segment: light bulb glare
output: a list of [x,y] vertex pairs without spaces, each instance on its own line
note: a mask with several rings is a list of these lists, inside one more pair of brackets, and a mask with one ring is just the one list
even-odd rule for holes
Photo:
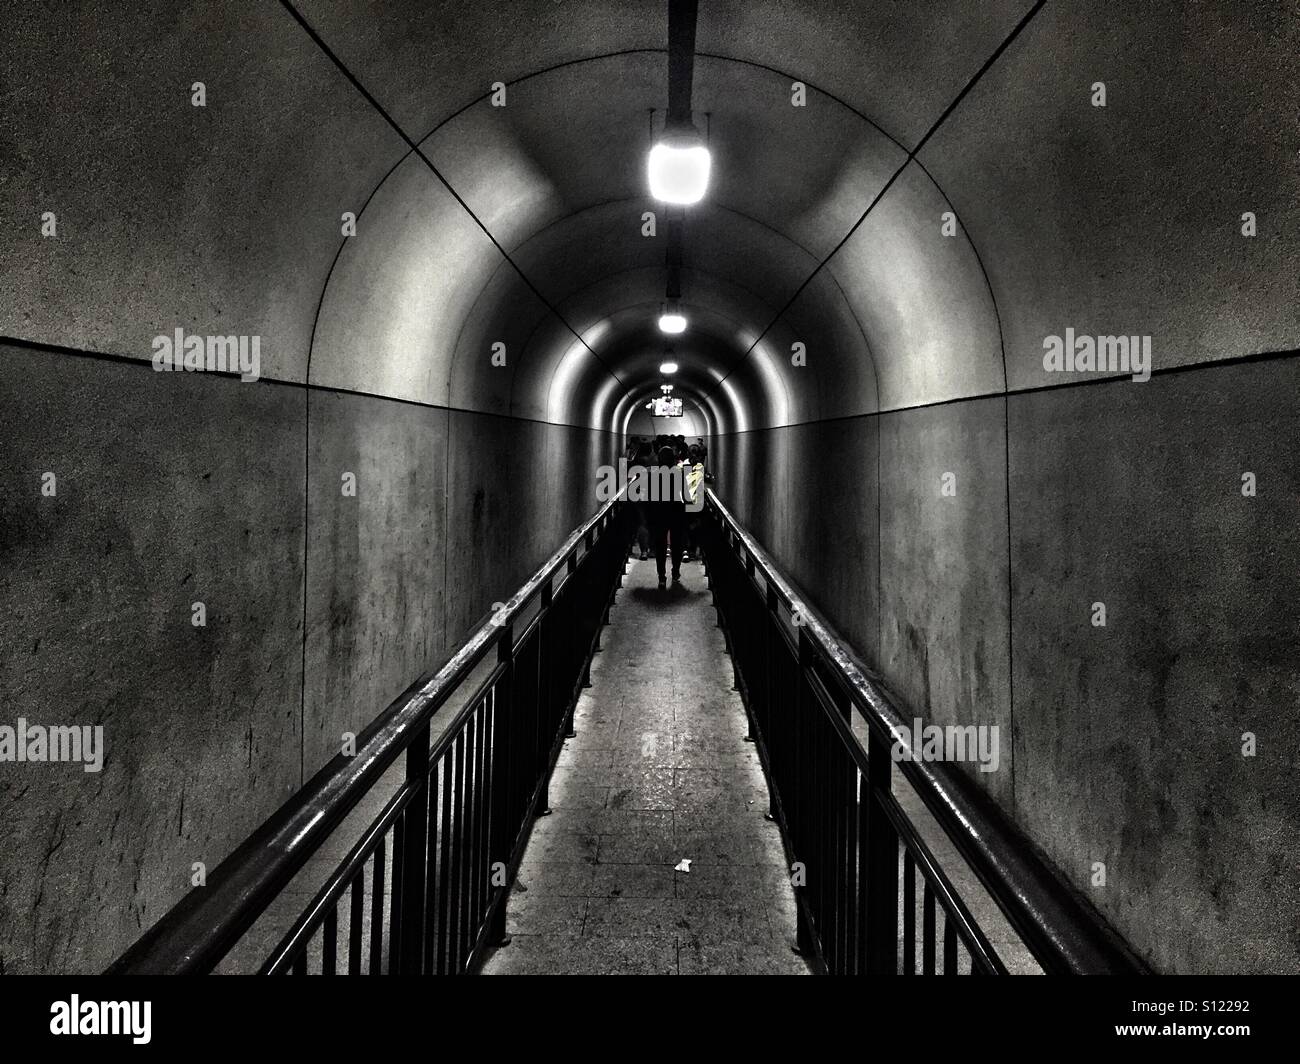
[[652,197],[662,202],[679,205],[689,205],[700,202],[707,190],[711,167],[711,156],[708,148],[698,143],[692,143],[696,138],[670,135],[654,145],[649,154],[648,165],[649,186]]

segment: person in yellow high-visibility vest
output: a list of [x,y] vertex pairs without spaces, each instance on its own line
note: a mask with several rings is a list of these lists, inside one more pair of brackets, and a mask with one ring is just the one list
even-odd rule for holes
[[688,506],[687,518],[689,539],[684,560],[691,560],[699,554],[698,528],[699,524],[698,512],[702,509],[705,475],[705,462],[706,450],[700,445],[693,445],[688,448],[686,464],[685,488]]
[[697,501],[704,479],[704,469],[702,449],[699,445],[692,445],[688,451],[686,482],[689,502]]

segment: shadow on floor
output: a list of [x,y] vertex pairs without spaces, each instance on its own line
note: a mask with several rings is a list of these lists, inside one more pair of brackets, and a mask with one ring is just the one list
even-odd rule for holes
[[699,596],[707,593],[707,588],[691,588],[682,583],[675,584],[670,582],[666,588],[642,587],[631,587],[631,597],[636,601],[653,609],[669,608],[686,603],[694,605]]

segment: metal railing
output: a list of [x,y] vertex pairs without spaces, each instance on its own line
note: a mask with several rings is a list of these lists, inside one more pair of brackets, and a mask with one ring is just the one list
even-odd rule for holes
[[[771,794],[770,816],[780,824],[794,883],[798,910],[797,944],[819,969],[834,974],[917,974],[961,974],[960,945],[970,974],[1007,974],[1006,965],[891,790],[894,738],[909,728],[884,685],[848,651],[844,642],[797,595],[768,556],[710,490],[702,530],[709,585]],[[1046,858],[961,771],[943,761],[899,760],[899,770],[995,902],[1018,937],[1046,973],[1144,973],[1145,966],[1093,908],[1054,872]],[[920,886],[920,941],[917,937],[917,878]]]
[[[481,623],[467,643],[437,672],[418,681],[376,718],[357,739],[355,756],[336,756],[209,875],[206,887],[195,888],[112,965],[108,973],[211,973],[401,756],[406,772],[396,791],[263,964],[261,973],[458,973],[474,971],[490,946],[505,942],[506,903],[536,813],[548,811],[548,780],[565,737],[572,734],[573,712],[625,567],[631,534],[617,498],[579,528],[507,603]],[[434,740],[430,725],[462,685],[487,671]]]

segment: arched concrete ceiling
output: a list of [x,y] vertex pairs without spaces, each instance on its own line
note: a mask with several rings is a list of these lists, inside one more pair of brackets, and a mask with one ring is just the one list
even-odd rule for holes
[[[664,54],[641,52],[577,62],[514,84],[503,109],[482,100],[435,129],[421,148],[511,257],[507,263],[449,194],[435,187],[423,161],[411,156],[371,197],[360,234],[346,246],[330,279],[313,354],[313,380],[336,386],[372,389],[408,385],[403,397],[607,428],[611,377],[620,393],[627,385],[621,332],[607,328],[611,314],[636,305],[650,324],[665,289],[664,240],[668,216],[644,195],[643,157],[652,141],[652,106],[666,97]],[[875,410],[879,375],[871,351],[899,352],[888,378],[903,395],[944,398],[1002,387],[1000,353],[986,283],[967,241],[923,237],[948,204],[919,168],[909,170],[882,211],[840,251],[828,270],[808,281],[907,158],[902,149],[851,109],[813,93],[817,118],[791,105],[789,78],[752,64],[702,57],[696,66],[696,111],[708,130],[718,176],[706,204],[687,212],[683,298],[694,319],[702,313],[730,320],[729,350],[710,344],[708,395],[731,378],[719,401],[746,408],[712,417],[721,430]],[[404,288],[414,277],[419,291],[454,262],[496,262],[490,283],[471,265],[440,289],[437,309]],[[811,352],[813,372],[794,372],[784,363],[795,341]],[[645,211],[655,210],[659,230],[648,239],[642,229]],[[496,342],[509,352],[505,372],[489,358]],[[355,358],[366,337],[373,355],[362,365]],[[959,349],[964,372],[944,376]],[[357,291],[394,294],[358,302]],[[965,357],[973,346],[983,351],[983,364]]]
[[[665,4],[502,0],[481,4],[300,5],[304,16],[445,177],[454,195],[277,4],[135,4],[102,13],[21,6],[9,14],[5,86],[2,323],[6,335],[147,359],[153,335],[171,331],[261,334],[264,376],[611,429],[655,375],[652,321],[665,285],[663,212],[657,237],[640,236],[651,109],[666,104]],[[1041,338],[1060,331],[1154,333],[1158,366],[1297,346],[1294,284],[1300,199],[1293,133],[1277,116],[1296,111],[1300,22],[1273,5],[1149,5],[1116,21],[1114,4],[1048,3],[908,163],[908,156],[1029,8],[1029,1],[968,5],[734,1],[701,5],[693,106],[715,149],[715,181],[707,201],[687,214],[682,295],[694,322],[679,384],[715,432],[908,406],[1044,383]],[[507,107],[493,108],[484,95],[493,80],[509,82]],[[59,213],[59,240],[39,236],[43,210]],[[1257,213],[1260,237],[1240,238],[1241,212]],[[358,236],[340,237],[342,211],[359,212]],[[793,78],[809,84],[807,107],[789,105]],[[1091,84],[1107,81],[1108,107],[1090,106]],[[208,107],[190,106],[192,82],[206,83]],[[939,231],[946,210],[961,220],[956,238]],[[793,343],[806,344],[808,367],[790,366]],[[507,366],[491,366],[492,343],[506,344]]]
[[[1009,388],[1023,388],[1052,382],[1042,365],[1043,338],[1072,326],[1080,334],[1151,334],[1155,365],[1170,366],[1300,346],[1296,277],[1300,266],[1300,147],[1293,118],[1300,109],[1300,13],[1295,4],[1152,3],[1122,5],[1049,2],[921,152],[919,159],[944,187],[983,258],[1001,315]],[[1241,215],[1249,210],[1258,218],[1258,237],[1243,239]],[[1105,108],[1090,105],[1095,82],[1108,88]]]

